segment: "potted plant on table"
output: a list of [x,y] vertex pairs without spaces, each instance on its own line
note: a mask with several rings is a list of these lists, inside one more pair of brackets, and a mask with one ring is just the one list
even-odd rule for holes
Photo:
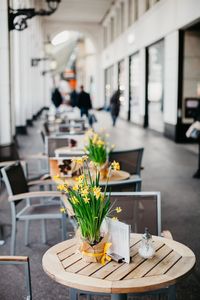
[[[75,215],[80,233],[81,241],[79,249],[83,257],[86,262],[98,262],[105,263],[106,259],[111,260],[106,253],[111,245],[108,241],[108,235],[102,236],[101,233],[101,226],[106,217],[113,212],[110,200],[110,194],[107,193],[107,184],[103,192],[99,184],[100,174],[98,170],[96,170],[95,178],[92,178],[88,163],[88,156],[84,156],[80,158],[74,158],[73,161],[77,164],[79,164],[82,170],[82,175],[77,177],[76,184],[72,187],[68,186],[66,182],[60,183],[57,187],[59,190],[67,194],[68,201],[71,205]],[[109,170],[117,166],[116,162],[110,166]],[[122,210],[118,206],[114,211],[118,213]]]
[[96,169],[97,167],[100,173],[100,179],[106,179],[107,177],[109,167],[108,164],[108,158],[110,151],[114,148],[114,144],[111,148],[107,140],[107,139],[109,135],[103,131],[102,132],[98,134],[92,129],[90,129],[85,135],[86,144],[85,148],[85,152],[87,153],[90,160],[93,164]]

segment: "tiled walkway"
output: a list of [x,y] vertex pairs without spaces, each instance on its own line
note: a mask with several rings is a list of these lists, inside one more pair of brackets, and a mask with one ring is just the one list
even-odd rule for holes
[[[98,123],[95,127],[104,127],[110,134],[111,141],[116,144],[116,148],[133,148],[143,146],[145,149],[143,163],[144,169],[142,172],[143,183],[141,188],[146,191],[161,191],[162,209],[162,228],[170,230],[175,240],[185,243],[194,251],[197,256],[197,264],[196,268],[197,274],[200,278],[199,260],[200,240],[199,236],[200,220],[200,181],[191,177],[196,170],[197,160],[197,145],[188,146],[177,144],[152,131],[148,131],[120,120],[119,119],[115,128],[111,126],[110,116],[105,113],[97,113]],[[25,247],[23,243],[23,225],[19,226],[18,235],[18,239],[17,254],[29,255],[31,260],[33,295],[35,300],[44,299],[52,300],[57,299],[68,299],[68,290],[49,279],[44,273],[41,266],[41,257],[48,247],[56,243],[60,240],[59,231],[59,223],[50,221],[48,225],[48,234],[49,238],[48,245],[41,244],[40,237],[40,224],[33,225],[30,240],[31,240],[30,247]],[[22,270],[17,267],[1,267],[0,274],[0,300],[22,299],[21,288],[18,289],[19,284],[23,287]],[[39,133],[39,122],[37,122],[34,127],[29,129],[29,136],[19,136],[20,152],[22,156],[42,150],[42,142]],[[200,299],[200,285],[193,275],[185,279],[178,285],[177,294],[177,300],[196,300]],[[0,247],[0,254],[8,254],[10,241],[9,235],[10,231],[10,214],[9,207],[6,201],[6,195],[1,194],[0,207],[0,217],[1,223],[7,223],[6,229],[7,237],[5,246]],[[9,270],[9,275],[6,274],[6,270]]]

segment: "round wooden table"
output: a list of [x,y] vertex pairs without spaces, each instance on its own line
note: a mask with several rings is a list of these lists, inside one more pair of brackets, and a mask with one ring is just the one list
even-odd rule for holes
[[[138,253],[138,249],[140,245],[141,234],[131,234],[131,264],[123,263],[120,264],[113,261],[107,263],[103,266],[98,263],[87,263],[82,260],[80,253],[77,253],[77,243],[76,239],[67,240],[52,247],[44,254],[42,262],[44,271],[55,281],[70,288],[89,292],[111,294],[111,299],[126,299],[128,293],[139,294],[147,292],[154,291],[165,288],[170,288],[174,287],[177,281],[192,270],[195,264],[195,255],[189,248],[184,245],[173,240],[167,239],[161,237],[153,236],[154,245],[156,250],[156,254],[152,259],[146,260],[140,257]],[[175,299],[173,292],[170,299]]]
[[[128,172],[121,170],[115,171],[117,170],[112,170],[109,178],[109,182],[115,182],[119,181],[126,180],[130,177],[130,174]],[[60,159],[51,159],[49,160],[50,168],[50,174],[52,178],[56,175],[58,175],[62,177],[60,173],[60,170],[58,165],[58,161],[62,161],[62,158],[58,158]],[[72,186],[77,183],[76,178],[78,176],[71,177],[67,177],[67,176],[60,179],[67,181],[65,182]],[[100,183],[106,183],[107,179],[102,179],[101,178]]]

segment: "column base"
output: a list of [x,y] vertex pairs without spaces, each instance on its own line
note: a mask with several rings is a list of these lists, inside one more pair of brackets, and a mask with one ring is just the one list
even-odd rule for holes
[[33,120],[31,119],[27,119],[26,124],[27,122],[27,126],[32,127],[33,127]]
[[18,160],[20,159],[18,153],[17,148],[15,143],[12,143],[12,144],[4,146],[0,146],[0,160],[1,162],[5,161],[9,161]]
[[26,126],[16,126],[16,134],[27,135],[27,130]]

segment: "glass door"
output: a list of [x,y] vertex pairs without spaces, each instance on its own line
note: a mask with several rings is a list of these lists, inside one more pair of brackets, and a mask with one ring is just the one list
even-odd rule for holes
[[112,66],[110,67],[109,68],[105,70],[105,103],[104,105],[106,109],[109,107],[110,103],[110,99],[114,92],[114,67]]
[[129,66],[129,113],[129,120],[132,122],[139,124],[141,123],[140,107],[139,98],[139,90],[140,70],[140,65],[139,53],[135,53],[130,57]]
[[147,101],[146,105],[148,105],[147,113],[148,115],[148,124],[149,128],[153,129],[160,132],[164,132],[163,110],[164,102],[163,103],[164,95],[164,42],[163,40],[156,43],[149,47],[147,51],[148,58],[148,62],[147,91]]

